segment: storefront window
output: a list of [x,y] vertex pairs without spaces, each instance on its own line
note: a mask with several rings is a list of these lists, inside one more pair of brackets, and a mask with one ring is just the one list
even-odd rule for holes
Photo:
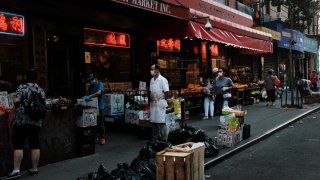
[[127,34],[115,32],[106,31],[90,29],[86,28],[84,32],[85,40],[85,58],[86,68],[87,72],[95,72],[101,80],[107,80],[110,82],[131,82],[132,78],[131,76],[130,49],[130,36]]
[[21,83],[24,78],[25,71],[28,66],[27,40],[24,35],[25,31],[24,22],[24,18],[23,16],[10,13],[2,12],[0,10],[0,72],[0,91],[7,91],[11,92],[15,91],[17,85]]

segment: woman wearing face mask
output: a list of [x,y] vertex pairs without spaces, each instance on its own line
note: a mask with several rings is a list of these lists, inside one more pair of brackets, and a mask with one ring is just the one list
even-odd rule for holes
[[216,79],[215,88],[216,96],[215,107],[216,111],[216,115],[221,115],[223,106],[224,107],[228,107],[229,105],[229,100],[231,97],[231,90],[233,87],[233,82],[230,78],[226,77],[225,76],[225,70],[224,68],[220,68],[218,72],[218,76]]
[[91,73],[90,73],[86,81],[90,83],[88,90],[87,95],[82,98],[86,101],[89,101],[91,98],[96,97],[98,98],[99,114],[97,121],[98,129],[98,133],[100,137],[97,137],[101,140],[98,142],[102,145],[104,145],[106,142],[105,133],[104,116],[104,112],[105,106],[103,101],[104,91],[104,84],[98,80],[95,74]]

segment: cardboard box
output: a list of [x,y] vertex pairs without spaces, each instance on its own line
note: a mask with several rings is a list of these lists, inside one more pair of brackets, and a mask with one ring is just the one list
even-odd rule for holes
[[236,145],[236,144],[240,142],[240,135],[241,131],[237,131],[235,132],[227,132],[227,138],[225,146],[228,147],[232,147]]
[[9,102],[8,95],[6,91],[1,91],[0,94],[0,105],[4,106],[9,107]]
[[104,100],[106,107],[105,115],[119,115],[124,114],[124,94],[105,94],[104,96]]
[[97,124],[97,116],[96,109],[91,108],[89,109],[84,109],[82,115],[83,116],[78,117],[76,121],[76,126],[81,127],[85,127],[96,126]]
[[139,115],[140,111],[130,110],[131,109],[126,109],[125,114],[125,123],[134,124],[139,125]]
[[83,99],[77,99],[77,104],[82,105],[86,107],[89,107],[95,110],[98,116],[99,114],[98,98],[96,97],[92,98],[91,97],[90,101],[87,101],[87,102]]
[[105,115],[105,122],[120,123],[126,122],[125,121],[124,115]]

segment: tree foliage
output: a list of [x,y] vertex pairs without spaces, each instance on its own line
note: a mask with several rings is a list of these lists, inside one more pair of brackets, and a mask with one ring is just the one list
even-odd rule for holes
[[288,19],[284,22],[286,27],[291,27],[291,19],[292,21],[292,26],[293,28],[298,30],[303,31],[312,24],[313,19],[317,14],[319,11],[319,3],[318,1],[310,0],[264,0],[264,5],[271,3],[272,6],[278,6],[285,5],[288,7],[289,15]]

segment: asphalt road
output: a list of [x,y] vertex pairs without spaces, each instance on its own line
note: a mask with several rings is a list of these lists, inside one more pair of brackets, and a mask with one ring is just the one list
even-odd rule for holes
[[320,180],[320,111],[319,111],[309,115],[288,127],[272,135],[263,141],[262,141],[218,164],[205,171],[206,179],[223,180]]

